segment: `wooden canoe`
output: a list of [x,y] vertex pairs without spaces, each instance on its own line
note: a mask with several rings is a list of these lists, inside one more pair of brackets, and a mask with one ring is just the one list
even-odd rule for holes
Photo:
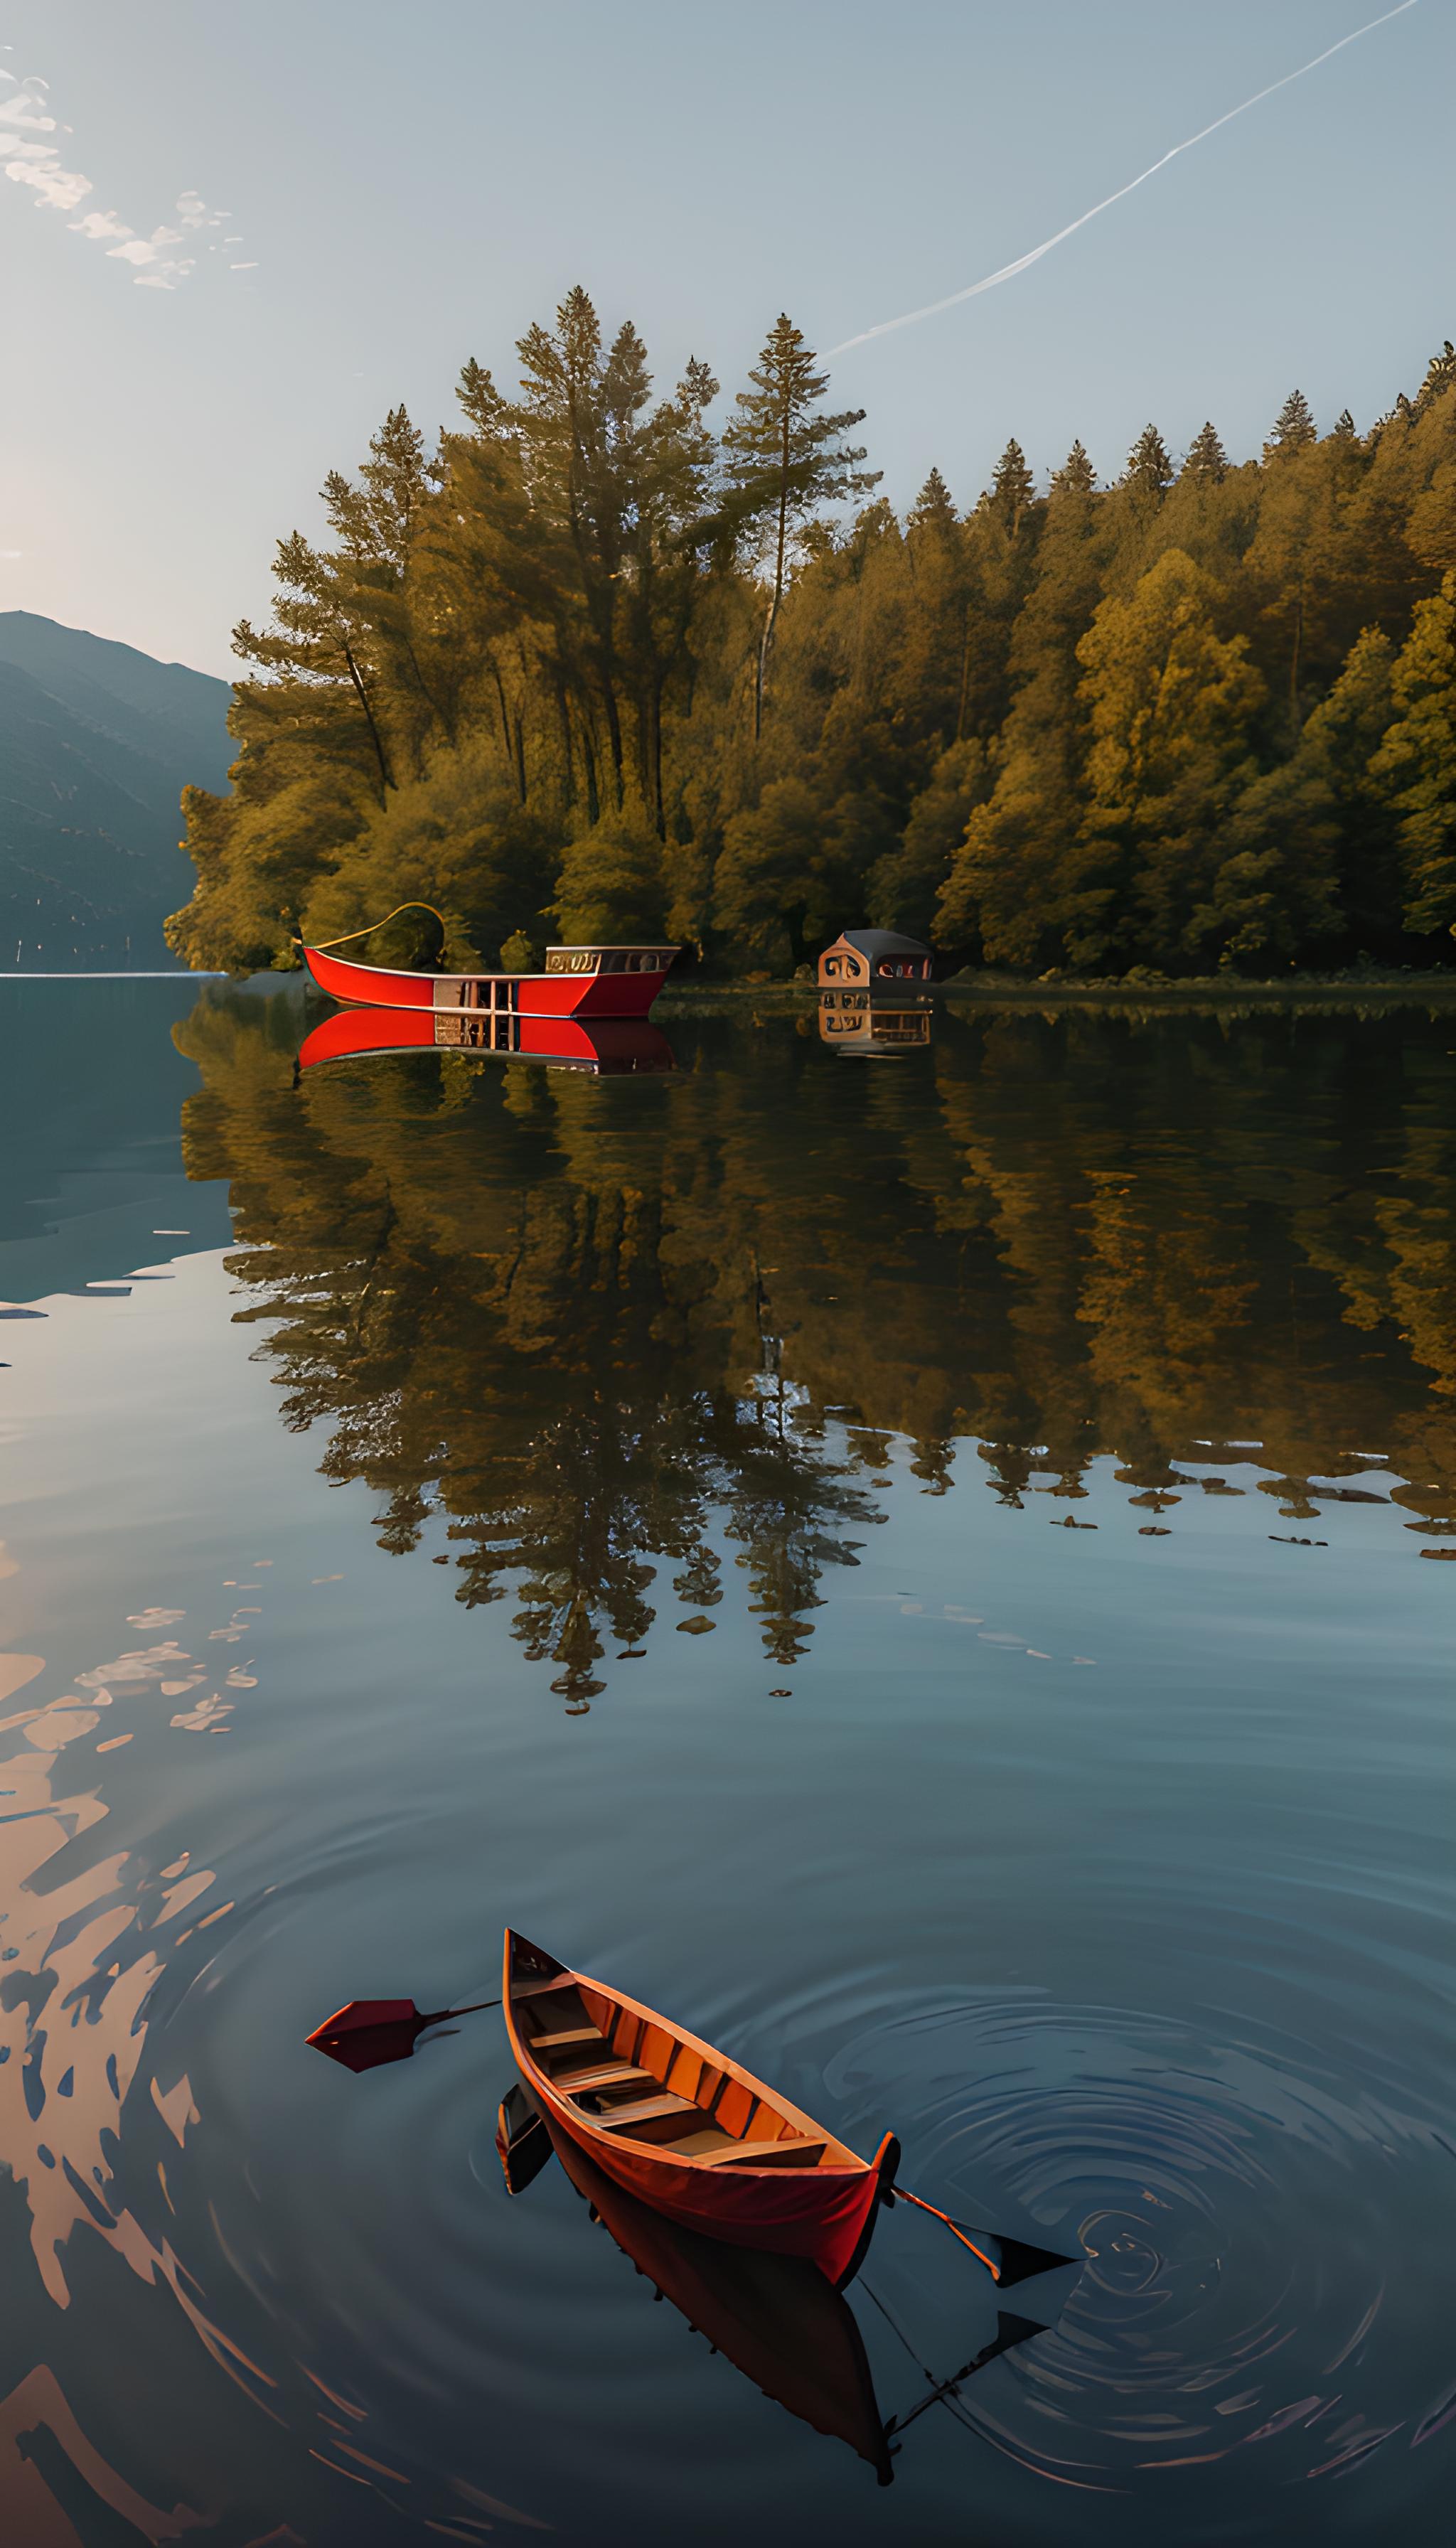
[[728,2056],[620,1991],[568,1967],[509,1929],[505,1932],[501,2006],[521,2080],[556,2138],[563,2134],[623,2191],[682,2226],[734,2245],[808,2258],[837,2290],[853,2279],[866,2251],[880,2206],[889,2199],[900,2146],[889,2134],[868,2162]]
[[545,970],[538,974],[445,974],[374,965],[338,956],[326,950],[305,946],[302,951],[310,974],[320,989],[343,1002],[379,1007],[560,1019],[574,1017],[640,1018],[647,1016],[679,950],[664,946],[611,947],[597,945],[547,949]]

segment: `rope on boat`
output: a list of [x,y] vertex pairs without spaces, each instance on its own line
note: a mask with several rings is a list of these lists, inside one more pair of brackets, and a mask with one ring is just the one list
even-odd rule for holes
[[[354,932],[345,934],[331,941],[315,943],[315,952],[327,952],[332,949],[368,936],[394,918],[410,909],[427,911],[439,921],[442,932],[448,933],[448,925],[443,916],[435,907],[419,901],[410,901],[397,907],[377,922],[373,922]],[[301,947],[307,944],[296,931],[293,935],[293,943]]]

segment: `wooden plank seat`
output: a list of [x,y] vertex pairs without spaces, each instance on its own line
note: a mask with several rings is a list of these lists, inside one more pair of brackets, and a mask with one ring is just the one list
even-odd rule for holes
[[577,2045],[605,2045],[606,2040],[598,2028],[590,2024],[582,2027],[566,2027],[552,2033],[539,2034],[527,2039],[530,2048],[535,2053]]
[[815,2164],[827,2149],[827,2139],[812,2139],[794,2136],[775,2141],[736,2141],[721,2149],[709,2149],[696,2153],[702,2164],[713,2166],[741,2162],[758,2166]]
[[702,2112],[691,2102],[670,2092],[632,2101],[624,2105],[604,2107],[591,2119],[603,2130],[614,2131],[671,2116],[694,2116]]
[[619,2057],[581,2068],[565,2068],[551,2073],[552,2085],[573,2097],[592,2089],[610,2087],[646,2087],[661,2086],[653,2074]]

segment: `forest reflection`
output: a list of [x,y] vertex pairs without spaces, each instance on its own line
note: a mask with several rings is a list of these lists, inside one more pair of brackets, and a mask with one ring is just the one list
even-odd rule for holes
[[725,1593],[724,1550],[743,1572],[768,1658],[786,1669],[803,1650],[831,1569],[849,1567],[885,1506],[876,1483],[898,1443],[922,1492],[938,1496],[976,1473],[1004,1503],[1083,1500],[1089,1463],[1114,1453],[1135,1527],[1190,1496],[1238,1492],[1209,1470],[1252,1459],[1275,1512],[1306,1528],[1326,1501],[1369,1494],[1340,1482],[1379,1466],[1423,1537],[1456,1533],[1456,1075],[1440,1015],[1011,1014],[938,1009],[934,1040],[858,1070],[824,1048],[822,1016],[674,1023],[677,1071],[626,1082],[453,1051],[388,1055],[295,1073],[301,1015],[293,998],[209,991],[175,1035],[205,1083],[184,1109],[188,1174],[230,1181],[245,1318],[264,1322],[290,1427],[327,1429],[321,1472],[377,1491],[381,1545],[403,1554],[443,1514],[465,1603],[513,1600],[514,1632],[572,1709],[591,1703],[609,1647],[638,1649],[657,1626],[706,1634]]

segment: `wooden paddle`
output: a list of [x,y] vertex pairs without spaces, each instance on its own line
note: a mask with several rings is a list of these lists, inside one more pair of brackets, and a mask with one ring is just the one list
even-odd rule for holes
[[306,2038],[307,2043],[356,2073],[412,2056],[418,2037],[426,2030],[457,2017],[501,2005],[500,1998],[436,2012],[420,2013],[412,1999],[373,1999],[348,2002]]
[[974,2230],[896,2182],[889,2200],[907,2202],[938,2219],[984,2264],[997,2284],[1007,2288],[1040,2274],[1086,2260],[1081,2257],[1073,2257],[990,2232]]

